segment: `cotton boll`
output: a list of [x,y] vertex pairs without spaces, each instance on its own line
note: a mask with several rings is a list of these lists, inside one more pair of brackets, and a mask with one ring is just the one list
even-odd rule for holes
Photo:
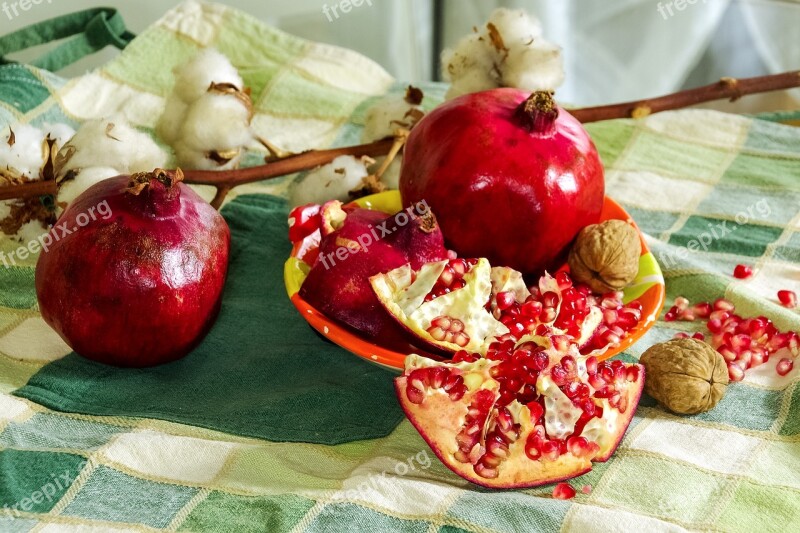
[[365,125],[362,134],[362,142],[366,143],[393,136],[397,128],[401,127],[410,128],[421,118],[423,112],[419,105],[411,105],[402,95],[394,95],[380,100],[368,109],[365,116]]
[[181,167],[189,169],[200,170],[229,170],[237,168],[244,154],[244,149],[232,150],[233,158],[226,152],[218,153],[221,156],[226,156],[227,160],[215,160],[212,156],[212,151],[199,150],[183,142],[178,142],[174,146],[176,157]]
[[493,24],[501,35],[507,46],[512,43],[527,43],[542,36],[542,30],[540,21],[523,10],[513,10],[505,8],[498,8],[492,12],[487,22]]
[[60,170],[60,174],[63,178],[67,171],[92,167],[109,167],[117,169],[119,174],[132,174],[166,166],[168,159],[167,154],[146,134],[137,130],[129,125],[120,117],[112,117],[111,119],[95,120],[84,122],[69,143],[60,150],[60,156],[74,150],[74,152]]
[[491,89],[499,86],[496,79],[490,74],[492,72],[476,69],[459,78],[452,83],[446,94],[446,99],[449,100],[462,95]]
[[22,225],[20,229],[16,234],[15,239],[22,243],[28,243],[36,240],[41,236],[49,231],[39,220],[32,220]]
[[120,175],[120,172],[113,168],[109,167],[88,167],[80,170],[72,179],[62,182],[59,188],[58,197],[58,202],[71,203],[81,194],[90,187],[95,184],[106,179]]
[[454,49],[446,49],[442,54],[443,75],[446,80],[455,81],[473,71],[478,70],[488,74],[493,68],[495,59],[492,48],[481,34],[473,33],[462,38]]
[[167,97],[164,110],[156,126],[156,132],[162,140],[168,144],[172,145],[180,139],[182,129],[186,113],[189,105],[174,94]]
[[358,187],[369,174],[364,160],[358,159],[352,156],[339,156],[330,163],[322,166],[315,170],[308,173],[291,187],[290,194],[290,202],[292,206],[296,206],[311,203],[321,204],[329,200],[339,200],[344,201],[349,200],[349,192]]
[[563,83],[564,77],[561,49],[543,38],[539,21],[522,10],[510,10],[501,8],[494,11],[480,32],[467,35],[451,50],[445,50],[442,55],[443,76],[452,83],[446,96],[448,100],[464,94],[502,87],[514,87],[527,90],[554,90]]
[[[516,46],[511,49],[503,73],[504,85],[532,91],[543,90],[552,90],[562,84],[565,76],[560,47],[549,42],[535,42],[528,46]],[[535,69],[530,67],[536,65]]]
[[[5,128],[0,135],[0,167],[4,171],[17,177],[25,177],[32,180],[40,180],[40,171],[44,165],[46,156],[43,144],[45,136],[43,131],[33,126],[26,124],[19,124]],[[13,131],[14,143],[10,146],[11,131]]]
[[207,48],[198,53],[195,57],[175,70],[175,84],[174,91],[176,95],[186,103],[191,103],[198,99],[206,92],[212,83],[220,84],[225,83],[231,84],[243,90],[243,82],[237,70],[224,55],[212,48]]
[[215,150],[222,151],[238,148],[247,144],[253,139],[249,129],[250,123],[250,113],[240,100],[233,95],[213,93],[207,93],[202,96],[189,107],[182,130],[181,140],[188,145],[196,149],[207,151]]
[[60,123],[44,123],[42,127],[46,135],[53,139],[58,147],[60,147],[67,143],[75,134],[75,130],[69,125]]

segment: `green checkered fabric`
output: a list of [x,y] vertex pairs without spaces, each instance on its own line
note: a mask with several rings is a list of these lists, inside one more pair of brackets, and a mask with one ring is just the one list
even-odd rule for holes
[[[800,391],[797,368],[782,379],[774,372],[775,360],[748,373],[744,382],[733,384],[715,410],[693,417],[674,417],[645,397],[615,457],[571,483],[577,488],[590,484],[592,491],[566,502],[552,499],[552,486],[520,491],[488,491],[465,482],[445,468],[406,421],[385,437],[333,445],[275,442],[163,420],[56,412],[13,394],[44,367],[70,351],[39,317],[33,287],[33,257],[11,268],[0,268],[0,531],[293,531],[455,532],[546,531],[703,531],[780,532],[800,530]],[[695,300],[728,296],[745,315],[768,314],[781,329],[800,330],[800,315],[776,304],[777,289],[800,289],[800,130],[779,123],[708,111],[691,110],[589,125],[607,168],[608,193],[622,203],[640,225],[664,271],[670,299],[680,294]],[[30,67],[7,66],[0,70],[0,123],[78,122],[120,111],[138,125],[153,126],[171,86],[170,69],[203,46],[214,45],[233,59],[254,91],[257,133],[290,150],[357,143],[365,109],[378,95],[401,88],[375,64],[351,52],[295,39],[223,6],[186,2],[140,36],[119,57],[100,70],[69,81]],[[660,322],[623,357],[633,360],[647,347],[697,325]],[[288,180],[245,186],[236,193],[284,195]],[[756,275],[744,282],[730,277],[736,263],[752,264]],[[441,99],[442,86],[426,86],[429,106]],[[3,239],[0,250],[9,252],[19,244]],[[340,356],[361,363],[342,350]]]

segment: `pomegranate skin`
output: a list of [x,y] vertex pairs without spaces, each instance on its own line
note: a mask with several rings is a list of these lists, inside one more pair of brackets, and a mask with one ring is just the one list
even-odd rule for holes
[[[45,321],[56,330],[70,347],[85,358],[120,367],[148,367],[176,360],[188,354],[204,337],[216,319],[226,278],[230,245],[230,230],[221,215],[187,186],[179,182],[166,185],[154,178],[137,196],[128,191],[130,176],[121,176],[100,182],[88,189],[68,207],[50,233],[54,245],[41,253],[36,270],[36,288],[41,313]],[[55,240],[61,226],[75,231]],[[92,211],[95,218],[83,227],[79,224]]]
[[604,173],[597,151],[587,132],[575,118],[557,105],[558,117],[543,125],[541,116],[526,125],[518,109],[532,95],[522,90],[502,88],[462,96],[445,103],[424,117],[413,129],[404,150],[400,190],[404,205],[426,200],[436,215],[448,245],[462,257],[487,257],[493,266],[507,266],[528,274],[537,274],[563,264],[570,244],[584,226],[598,222],[604,201]]

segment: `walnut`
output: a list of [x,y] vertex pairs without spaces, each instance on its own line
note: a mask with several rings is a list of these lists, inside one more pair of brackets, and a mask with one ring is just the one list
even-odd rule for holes
[[724,395],[729,381],[726,363],[723,357],[706,343],[691,338],[673,340],[652,346],[641,356],[640,361],[646,368],[645,392],[669,410],[679,414],[695,414],[712,409]]
[[570,252],[568,260],[573,279],[586,284],[595,292],[604,293],[623,289],[637,276],[641,247],[638,233],[633,226],[622,220],[608,220],[601,223],[588,226],[581,230]]

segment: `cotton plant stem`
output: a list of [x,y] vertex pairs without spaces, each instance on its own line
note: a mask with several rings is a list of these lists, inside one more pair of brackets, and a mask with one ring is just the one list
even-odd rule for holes
[[[620,118],[641,118],[658,112],[683,108],[700,103],[723,99],[733,101],[748,95],[800,87],[800,70],[785,73],[740,79],[726,77],[713,84],[654,98],[616,104],[570,110],[571,114],[584,123]],[[271,179],[315,168],[328,163],[342,155],[378,157],[386,155],[394,149],[398,151],[396,138],[388,138],[373,143],[329,150],[314,150],[278,159],[265,165],[227,171],[185,171],[185,182],[191,184],[210,185],[218,189],[212,204],[217,208],[221,205],[229,191],[238,185]],[[57,194],[57,186],[52,180],[11,186],[0,187],[0,200]]]
[[654,113],[683,108],[701,103],[723,99],[727,99],[733,102],[747,95],[795,88],[800,86],[800,71],[793,71],[779,74],[740,79],[725,77],[712,84],[655,98],[623,103],[571,110],[569,112],[580,121],[586,123],[619,118],[642,118]]

